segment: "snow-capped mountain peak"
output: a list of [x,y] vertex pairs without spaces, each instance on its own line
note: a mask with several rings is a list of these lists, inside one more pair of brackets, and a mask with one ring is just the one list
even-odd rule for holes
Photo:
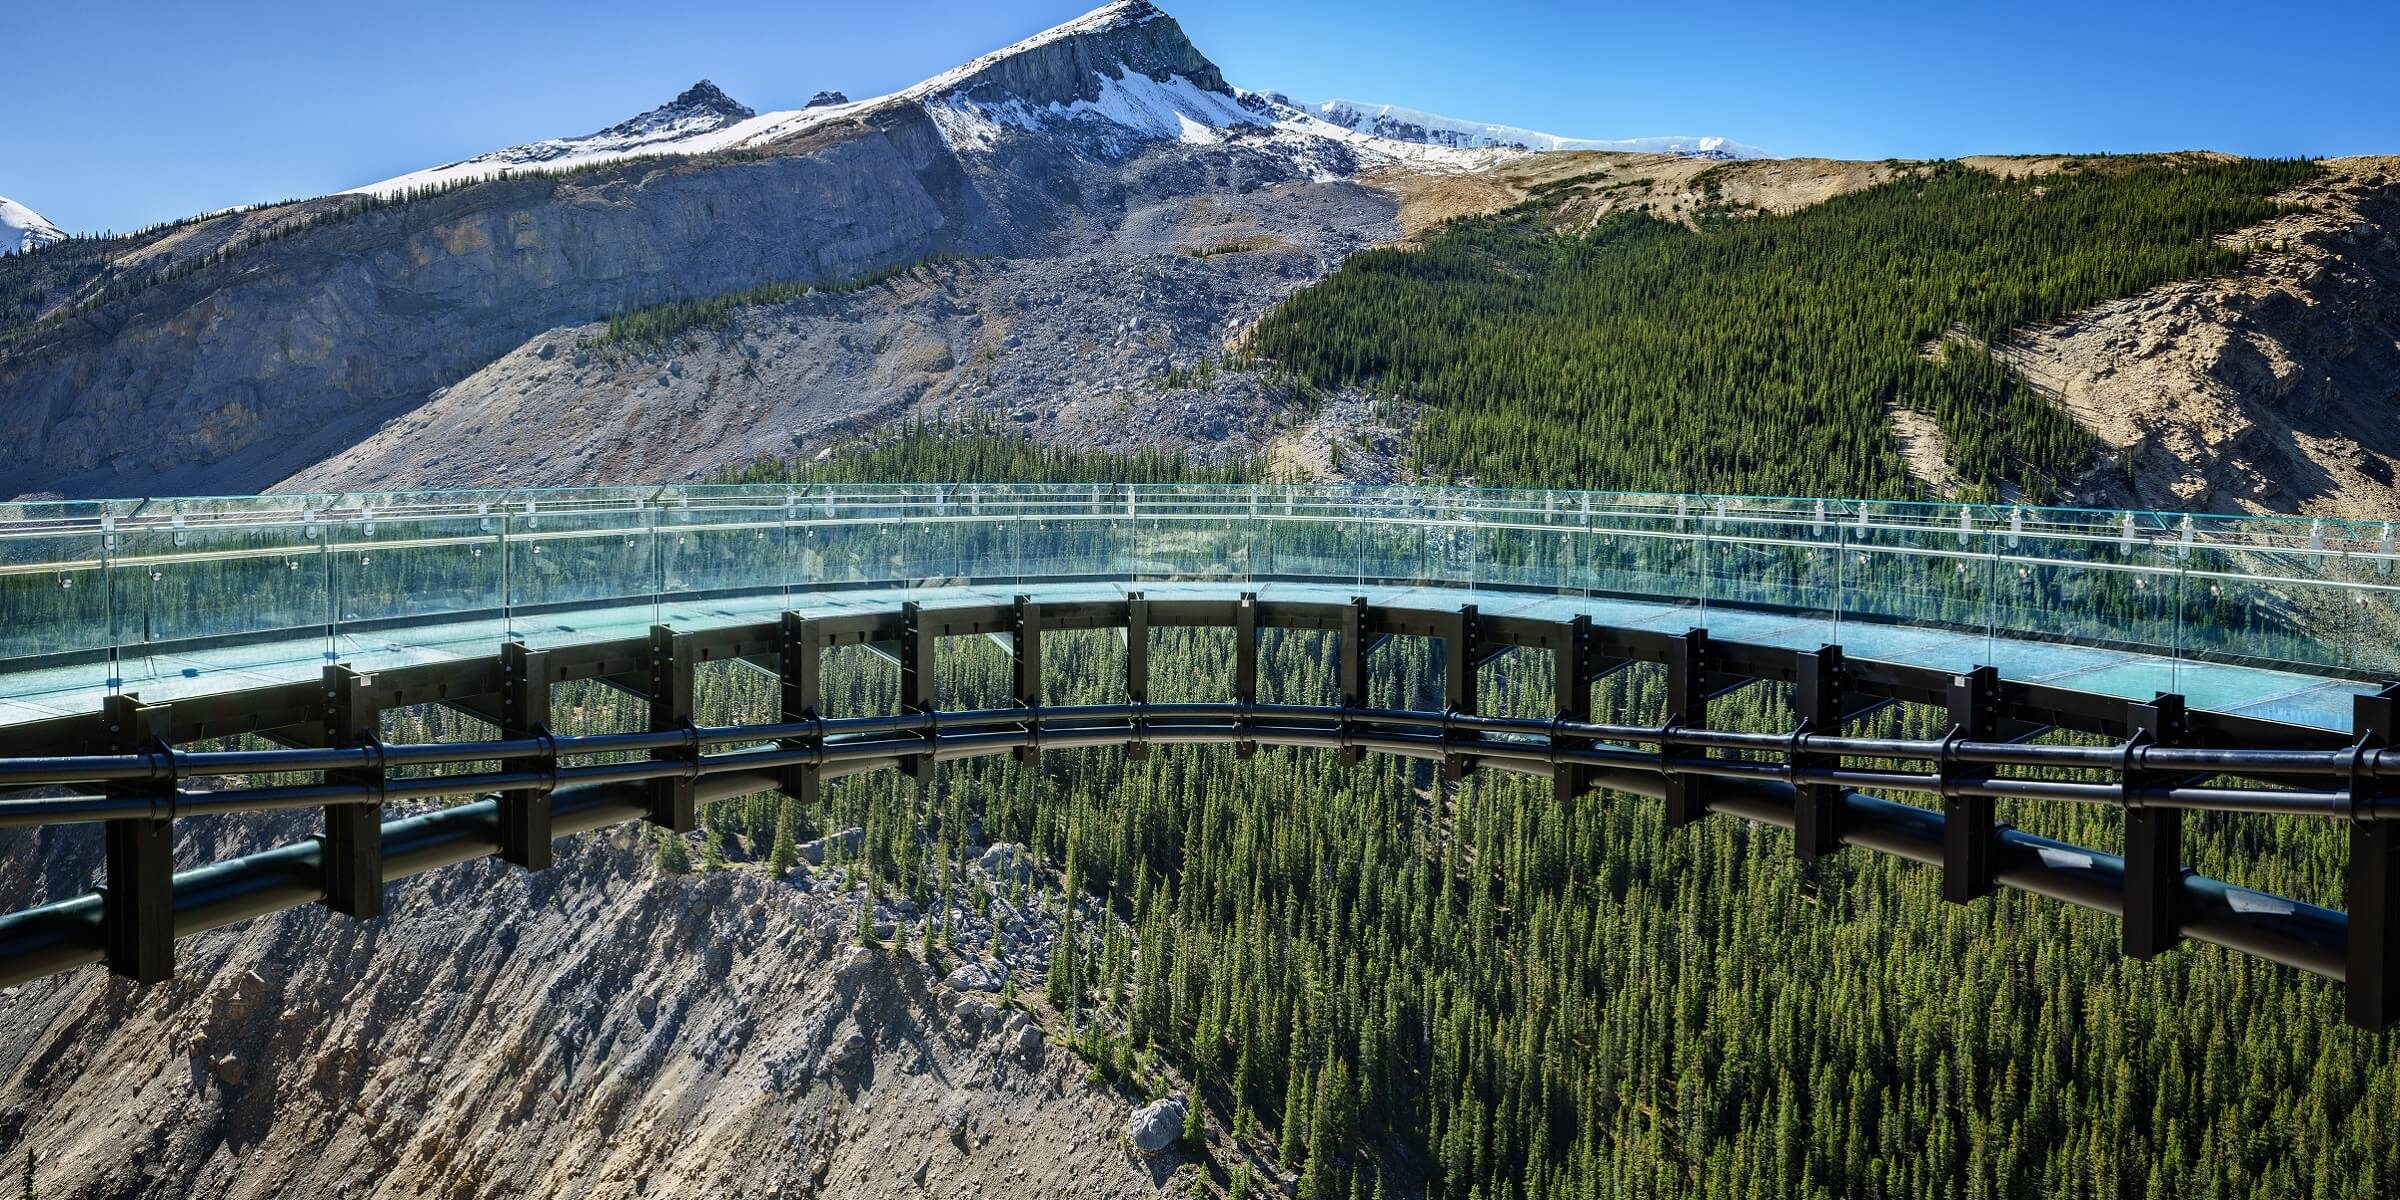
[[67,234],[28,207],[0,195],[0,254],[26,253],[67,238]]
[[914,105],[921,108],[957,152],[993,151],[1009,136],[1053,131],[1093,148],[1122,154],[1154,140],[1209,145],[1237,138],[1288,154],[1319,173],[1390,161],[1457,170],[1485,166],[1508,154],[1560,150],[1641,151],[1719,158],[1768,158],[1766,152],[1718,137],[1678,137],[1607,140],[1569,138],[1506,126],[1474,123],[1392,106],[1340,101],[1301,106],[1276,93],[1238,90],[1189,42],[1175,19],[1146,0],[1118,0],[892,94],[852,103],[839,91],[819,91],[804,108],[756,114],[705,80],[666,105],[594,134],[530,143],[386,180],[357,190],[378,194],[522,170],[560,170],[645,155],[694,155],[768,145],[840,118]]
[[753,110],[737,102],[706,78],[665,104],[597,132],[573,138],[546,139],[403,175],[355,190],[382,195],[464,179],[489,177],[520,169],[557,170],[655,153],[688,153],[695,142],[744,124],[757,116]]

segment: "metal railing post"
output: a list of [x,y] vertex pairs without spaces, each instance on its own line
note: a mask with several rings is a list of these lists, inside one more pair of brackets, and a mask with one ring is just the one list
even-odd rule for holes
[[170,765],[163,778],[113,785],[107,791],[111,796],[149,799],[150,816],[108,820],[104,827],[106,871],[101,920],[105,960],[112,973],[144,984],[164,981],[173,974],[173,817],[178,787],[171,765],[172,720],[169,706],[142,704],[135,694],[112,694],[103,698],[104,739],[115,754],[164,753]]
[[1996,848],[1995,803],[1992,797],[1957,795],[1953,787],[1981,782],[1989,776],[1989,770],[1968,769],[1952,761],[1951,748],[1961,741],[1991,741],[1999,729],[1999,677],[1996,668],[1986,665],[1952,677],[1948,691],[1949,727],[1939,768],[1943,789],[1944,835],[1944,895],[1950,902],[1965,903],[1994,891],[1994,853]]
[[2380,1031],[2400,1020],[2400,910],[2400,822],[2377,818],[2383,790],[2378,780],[2358,769],[2366,753],[2390,746],[2400,733],[2400,682],[2354,699],[2353,733],[2356,738],[2350,780],[2350,860],[2346,884],[2348,916],[2346,952],[2345,1015],[2350,1025]]
[[[323,863],[324,904],[332,910],[362,920],[382,915],[381,800],[369,803],[333,804],[324,808]],[[364,747],[372,751],[373,765],[358,769],[325,772],[327,783],[366,784],[379,790],[385,778],[380,755],[380,701],[373,678],[339,664],[328,665],[323,672],[324,742],[332,747]]]
[[2124,880],[2123,953],[2145,961],[2171,948],[2180,940],[2181,848],[2183,810],[2146,803],[2140,790],[2164,781],[2161,774],[2137,768],[2144,746],[2178,746],[2185,741],[2188,727],[2183,696],[2161,693],[2148,703],[2129,703],[2127,713],[2129,731],[2121,777],[2124,814]]
[[[500,793],[497,806],[502,859],[507,862],[532,871],[545,870],[553,863],[551,795],[556,785],[558,763],[554,754],[502,760],[503,772],[547,772],[549,783]],[[546,651],[529,650],[522,641],[504,642],[500,655],[502,681],[500,735],[504,740],[549,739],[551,718],[549,657]]]

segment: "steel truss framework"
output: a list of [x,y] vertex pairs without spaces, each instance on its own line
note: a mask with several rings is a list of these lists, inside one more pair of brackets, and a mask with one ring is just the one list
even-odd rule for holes
[[[82,795],[0,799],[0,827],[103,822],[107,884],[91,894],[0,917],[0,982],[19,982],[95,963],[140,982],[170,976],[175,938],[312,902],[359,919],[380,915],[386,883],[487,855],[536,871],[550,865],[553,839],[634,819],[689,832],[700,804],[774,788],[811,801],[826,780],[891,767],[930,787],[937,763],[1005,752],[1030,762],[1049,749],[1201,743],[1334,749],[1348,765],[1370,750],[1440,762],[1452,778],[1480,768],[1549,776],[1563,799],[1600,787],[1664,800],[1669,825],[1688,825],[1714,812],[1791,829],[1806,860],[1855,846],[1941,867],[1946,897],[1962,904],[2006,885],[2123,917],[2125,953],[2148,959],[2190,937],[2346,982],[2346,1019],[2375,1030],[2400,1021],[2400,800],[2383,794],[2400,780],[2400,684],[2357,700],[2352,736],[2188,709],[2174,694],[2137,702],[2005,679],[1989,666],[1966,673],[1846,658],[1838,646],[1801,650],[1565,620],[1404,607],[1266,600],[1239,598],[1010,602],[778,620],[536,650],[511,641],[490,657],[406,666],[369,675],[331,665],[321,681],[202,696],[164,706],[115,695],[97,716],[14,728],[0,760],[0,789],[70,786]],[[2348,823],[2351,847],[2346,914],[2200,877],[2181,863],[2182,815],[2198,810],[2323,816]],[[306,842],[174,873],[171,826],[178,817],[321,808],[324,832]],[[1224,703],[1150,704],[1150,634],[1174,626],[1234,630],[1235,694]],[[1127,703],[1043,706],[1040,650],[1047,632],[1124,630]],[[1259,630],[1328,631],[1338,639],[1340,703],[1321,707],[1257,701]],[[1014,707],[937,712],[931,662],[939,638],[1003,635],[1013,649]],[[1439,639],[1446,653],[1443,711],[1375,709],[1366,703],[1367,654],[1390,636]],[[828,719],[818,714],[823,651],[856,644],[877,647],[900,663],[903,712]],[[703,728],[692,719],[698,665],[744,659],[781,675],[781,711],[771,723]],[[2000,798],[2120,806],[2127,830],[2121,856],[2039,838],[1994,822]],[[1475,667],[1508,650],[1548,651],[1557,685],[1554,720],[1480,715]],[[595,679],[648,701],[648,731],[565,737],[549,730],[552,685]],[[1656,727],[1591,722],[1591,684],[1636,662],[1664,667],[1668,709]],[[430,702],[473,714],[500,729],[495,741],[396,745],[378,737],[383,712]],[[1759,682],[1788,685],[1799,724],[1786,734],[1711,729],[1710,699]],[[1851,721],[1894,702],[1945,707],[1949,732],[1931,741],[1847,736]],[[186,791],[184,780],[271,772],[319,773],[316,784]],[[288,749],[192,752],[176,744],[258,733]],[[466,794],[484,799],[385,821],[384,804]],[[498,769],[438,778],[393,778],[393,768],[493,761]],[[2102,735],[2114,746],[2033,745],[2025,739],[2052,728]],[[614,751],[648,756],[604,765],[569,761]],[[1932,797],[1938,809],[1881,798],[1867,791]]]

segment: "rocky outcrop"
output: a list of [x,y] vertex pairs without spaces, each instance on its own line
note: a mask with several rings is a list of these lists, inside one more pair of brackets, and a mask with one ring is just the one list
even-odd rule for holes
[[1021,103],[1029,107],[1066,106],[1100,99],[1103,79],[1123,79],[1130,71],[1160,81],[1180,75],[1202,89],[1229,95],[1233,93],[1217,67],[1193,46],[1174,19],[1145,0],[1120,0],[1039,36],[978,59],[929,83],[925,90],[939,90],[979,104]]
[[1180,1094],[1152,1102],[1134,1110],[1127,1123],[1126,1134],[1135,1149],[1146,1154],[1154,1154],[1169,1147],[1181,1136],[1183,1125],[1189,1110],[1186,1099]]
[[[1087,1081],[1081,1061],[1044,1051],[1041,1021],[985,992],[955,992],[914,957],[853,944],[862,893],[804,873],[784,880],[744,867],[678,876],[659,872],[631,827],[564,841],[554,868],[532,875],[489,860],[445,869],[393,887],[387,917],[360,924],[309,906],[184,940],[173,981],[140,989],[90,968],[0,992],[0,1144],[10,1147],[9,1189],[29,1148],[39,1195],[155,1198],[720,1196],[851,1198],[928,1195],[1185,1195],[1174,1163],[1136,1161],[1117,1140],[1128,1098]],[[97,828],[0,832],[0,898],[9,909],[89,887],[99,858]],[[179,821],[182,865],[309,835],[313,820],[255,816]],[[999,931],[967,906],[974,892],[964,879],[946,924],[967,945],[1038,963],[1041,940]],[[933,918],[893,903],[888,916],[919,947]]]
[[2277,512],[2384,521],[2400,510],[2400,279],[2400,157],[2331,159],[2323,176],[2285,197],[2297,210],[2237,236],[2257,252],[2244,270],[2228,277],[2172,284],[2085,312],[1999,348],[1998,355],[2032,385],[2053,397],[2111,448],[2109,459],[2078,484],[2077,502],[2179,510]]

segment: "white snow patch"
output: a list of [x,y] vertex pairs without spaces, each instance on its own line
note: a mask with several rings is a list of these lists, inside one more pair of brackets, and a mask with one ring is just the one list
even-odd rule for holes
[[67,238],[67,234],[30,208],[0,195],[0,254],[26,253]]
[[636,135],[544,140],[410,173],[351,190],[356,193],[386,196],[412,189],[472,179],[495,178],[519,171],[554,172],[640,157],[667,155],[694,155],[764,144],[858,110],[871,101],[765,113],[728,123],[721,114],[703,113],[664,123]]
[[1305,107],[1309,113],[1330,124],[1383,138],[1458,148],[1514,148],[1537,151],[1587,150],[1662,153],[1729,159],[1752,159],[1773,157],[1764,150],[1717,136],[1684,136],[1607,139],[1572,138],[1509,126],[1466,121],[1398,106],[1336,99]]

